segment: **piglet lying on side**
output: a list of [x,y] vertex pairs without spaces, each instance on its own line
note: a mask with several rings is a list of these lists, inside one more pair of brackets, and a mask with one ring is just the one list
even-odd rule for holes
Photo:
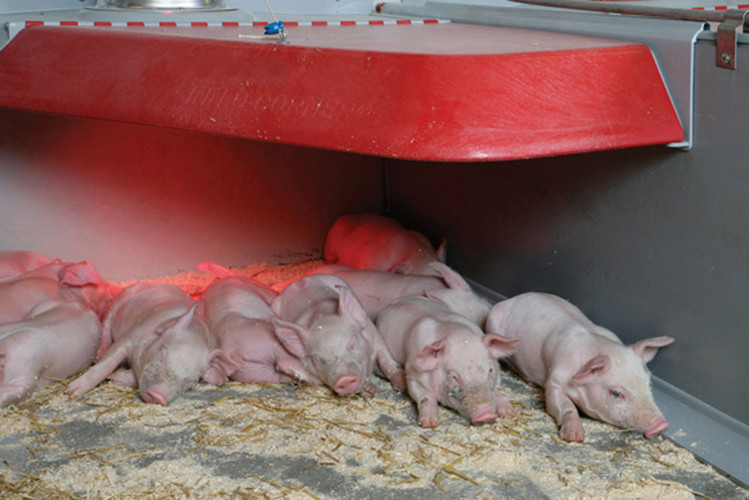
[[321,385],[320,381],[306,370],[298,358],[288,352],[275,336],[273,320],[275,316],[269,305],[279,294],[256,280],[232,275],[231,271],[212,263],[202,263],[196,268],[224,276],[210,285],[204,293],[201,302],[205,317],[211,334],[217,341],[221,350],[229,358],[224,363],[213,363],[202,377],[209,383],[222,384],[231,379],[243,382],[287,383],[298,380],[314,385]]
[[121,288],[102,279],[92,264],[88,262],[68,263],[56,260],[47,264],[21,274],[17,274],[0,281],[0,323],[22,320],[42,303],[76,302],[86,305],[102,317]]
[[621,427],[635,429],[644,433],[649,440],[669,427],[655,404],[650,388],[650,379],[645,364],[654,357],[658,349],[672,343],[671,337],[657,337],[640,341],[627,348],[614,333],[591,322],[578,308],[556,296],[539,293],[526,293],[496,304],[487,319],[486,330],[519,340],[518,349],[508,361],[526,380],[545,387],[547,411],[555,418],[560,427],[560,437],[567,441],[583,441],[584,433],[576,406],[593,418]]
[[313,374],[340,395],[351,395],[359,392],[365,397],[371,397],[376,389],[369,379],[375,367],[389,378],[396,389],[402,389],[404,385],[403,373],[386,348],[379,333],[348,285],[336,276],[320,274],[300,278],[288,286],[273,302],[271,307],[280,319],[276,321],[276,335],[289,352],[300,359],[306,371]]
[[32,310],[25,319],[0,325],[0,407],[22,400],[32,392],[35,388],[49,383],[48,378],[65,378],[77,374],[92,363],[101,335],[101,324],[96,314],[81,303],[63,302],[55,303],[45,302],[36,310]]
[[139,283],[125,288],[118,296],[104,322],[104,338],[107,343],[111,342],[103,356],[92,368],[69,384],[65,392],[76,398],[82,396],[115,371],[121,363],[128,361],[130,370],[120,370],[112,377],[115,382],[126,385],[138,385],[142,399],[147,402],[165,405],[185,390],[195,385],[208,367],[221,354],[213,352],[214,343],[210,337],[205,322],[196,311],[197,303],[186,293],[176,286],[160,283]]
[[509,416],[514,414],[511,405],[500,391],[500,369],[497,360],[510,354],[515,350],[518,341],[494,334],[485,335],[473,322],[437,303],[422,297],[404,297],[395,301],[379,315],[377,323],[388,348],[396,361],[404,365],[409,396],[417,403],[419,424],[424,427],[435,427],[439,424],[438,403],[454,409],[474,424],[492,421],[499,416]]
[[406,275],[374,270],[363,270],[341,265],[327,265],[316,268],[307,274],[331,274],[342,278],[352,289],[370,317],[375,320],[381,311],[396,299],[406,296],[424,296],[445,305],[455,312],[465,316],[483,328],[485,320],[491,308],[489,302],[473,292],[467,282],[455,271],[441,262],[428,263],[428,268],[435,272],[435,276],[417,275]]
[[444,262],[444,246],[440,247],[436,252],[425,236],[415,231],[408,230],[395,220],[374,214],[353,214],[343,216],[336,220],[328,233],[325,245],[324,256],[326,261],[363,269],[389,271],[405,274],[436,274],[426,266],[431,262]]

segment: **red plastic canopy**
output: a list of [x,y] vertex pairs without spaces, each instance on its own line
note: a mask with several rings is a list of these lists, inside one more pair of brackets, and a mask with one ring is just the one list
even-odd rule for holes
[[262,27],[152,26],[30,26],[19,33],[0,53],[0,106],[90,118],[121,121],[394,158],[441,161],[507,160],[683,141],[683,132],[650,50],[642,44],[520,29],[429,22],[387,25],[346,23],[288,27],[289,44],[262,38]]

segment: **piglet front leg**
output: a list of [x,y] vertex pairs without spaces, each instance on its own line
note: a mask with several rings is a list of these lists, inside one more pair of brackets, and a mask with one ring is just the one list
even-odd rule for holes
[[307,371],[307,370],[298,358],[291,355],[280,355],[276,362],[276,370],[280,373],[287,376],[292,380],[302,382],[312,386],[318,386],[324,384],[321,380]]
[[509,401],[505,396],[501,389],[498,388],[495,394],[495,398],[496,402],[497,412],[496,412],[499,417],[512,417],[515,413],[511,403]]
[[406,389],[406,378],[404,369],[393,357],[385,345],[384,341],[380,341],[377,348],[376,359],[376,370],[386,377],[391,383],[394,389],[398,391],[402,391]]
[[420,382],[412,379],[407,379],[408,391],[411,398],[415,400],[417,404],[418,416],[418,421],[421,426],[427,428],[436,428],[440,422],[437,397]]
[[573,402],[560,387],[551,384],[546,386],[546,402],[547,410],[557,422],[560,427],[560,436],[564,441],[573,442],[583,442],[584,438],[584,433],[577,408]]

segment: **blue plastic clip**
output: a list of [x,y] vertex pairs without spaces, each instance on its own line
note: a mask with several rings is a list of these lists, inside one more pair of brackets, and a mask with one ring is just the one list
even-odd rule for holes
[[274,35],[280,32],[285,31],[285,27],[282,21],[270,23],[265,26],[265,30],[264,35]]

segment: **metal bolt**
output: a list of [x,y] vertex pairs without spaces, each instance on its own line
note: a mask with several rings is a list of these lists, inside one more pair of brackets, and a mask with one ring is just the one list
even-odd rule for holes
[[730,64],[732,57],[729,53],[722,53],[721,56],[721,61],[725,64]]

